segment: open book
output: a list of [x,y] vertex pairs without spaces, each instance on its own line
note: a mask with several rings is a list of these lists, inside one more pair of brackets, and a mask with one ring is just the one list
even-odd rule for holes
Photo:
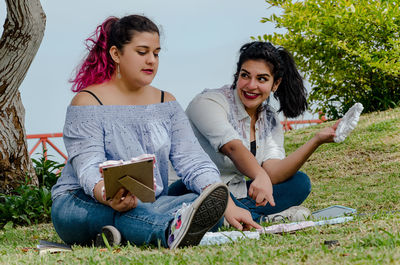
[[155,162],[155,156],[151,154],[145,154],[127,161],[119,160],[118,161],[112,160],[108,160],[98,166],[103,176],[107,200],[113,198],[116,193],[123,187],[134,195],[143,202],[154,202],[155,200],[154,181],[153,170]]

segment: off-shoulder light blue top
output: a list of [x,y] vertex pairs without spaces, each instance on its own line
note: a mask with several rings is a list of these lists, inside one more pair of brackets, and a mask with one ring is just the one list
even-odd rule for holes
[[59,179],[52,189],[52,199],[67,191],[83,188],[84,192],[93,197],[94,186],[102,179],[99,170],[99,164],[107,160],[126,160],[144,154],[155,154],[156,158],[154,173],[157,185],[156,196],[165,195],[167,191],[168,179],[168,160],[170,160],[173,167],[188,189],[200,193],[202,188],[210,184],[221,181],[218,169],[203,150],[194,135],[188,120],[181,106],[175,101],[148,105],[124,105],[68,106],[63,134],[65,144],[68,155],[68,160]]

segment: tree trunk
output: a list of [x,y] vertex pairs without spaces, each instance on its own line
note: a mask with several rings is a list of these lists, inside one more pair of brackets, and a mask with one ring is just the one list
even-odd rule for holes
[[0,192],[7,193],[19,185],[28,176],[32,183],[37,185],[38,181],[27,149],[27,144],[24,124],[25,112],[18,89],[24,78],[37,52],[43,37],[46,21],[46,17],[39,0],[6,0],[7,8],[7,17],[5,21],[3,34],[0,40]]

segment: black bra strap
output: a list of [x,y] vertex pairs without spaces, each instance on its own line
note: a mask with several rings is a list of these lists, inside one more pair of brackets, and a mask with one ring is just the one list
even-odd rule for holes
[[104,105],[103,104],[99,99],[93,92],[86,90],[82,90],[79,92],[86,92],[90,94],[97,100],[100,105]]
[[[100,105],[104,105],[103,104],[99,99],[93,92],[86,90],[82,90],[79,92],[86,92],[90,94],[97,100]],[[161,103],[165,102],[164,101],[165,94],[164,91],[161,91]]]
[[164,101],[164,92],[165,91],[161,90],[161,103],[165,102]]

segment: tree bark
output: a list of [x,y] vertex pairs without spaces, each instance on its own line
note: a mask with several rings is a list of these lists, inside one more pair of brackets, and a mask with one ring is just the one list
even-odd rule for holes
[[39,0],[6,0],[7,8],[7,16],[4,25],[4,30],[0,42],[0,192],[7,193],[16,187],[28,177],[33,184],[38,184],[38,180],[28,153],[25,129],[24,125],[25,111],[20,96],[19,87],[25,77],[28,70],[38,50],[43,37],[46,21],[46,17]]

